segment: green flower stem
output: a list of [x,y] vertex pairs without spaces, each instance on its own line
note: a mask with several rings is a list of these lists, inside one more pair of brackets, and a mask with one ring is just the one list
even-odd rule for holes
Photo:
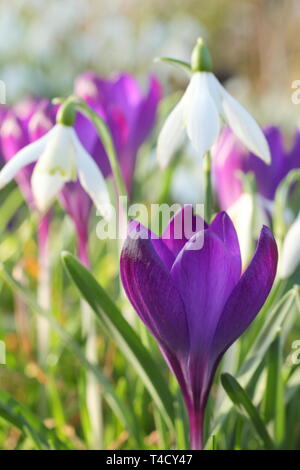
[[76,109],[78,110],[93,122],[101,139],[103,145],[106,151],[110,164],[112,172],[115,182],[117,191],[119,196],[127,196],[127,192],[125,184],[123,180],[114,145],[111,135],[107,125],[99,115],[94,111],[84,102],[81,99],[79,102],[77,97],[74,97],[75,102]]
[[204,183],[204,198],[205,196],[204,205],[204,209],[205,219],[208,224],[211,220],[211,219],[213,212],[213,194],[211,176],[211,155],[210,151],[209,151],[205,154],[203,163]]

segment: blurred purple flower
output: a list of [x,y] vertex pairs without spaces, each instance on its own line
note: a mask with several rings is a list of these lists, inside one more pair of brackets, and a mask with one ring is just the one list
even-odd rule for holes
[[[14,107],[8,108],[2,121],[0,130],[1,146],[1,150],[4,161],[9,161],[18,151],[32,142],[38,139],[47,132],[52,127],[54,120],[50,113],[50,103],[45,99],[27,98],[19,103]],[[34,200],[31,188],[31,177],[34,165],[34,163],[21,169],[16,176],[16,180],[21,190],[28,205],[34,209]]]
[[[50,103],[45,99],[31,98],[28,97],[20,102],[14,107],[6,109],[1,124],[0,133],[1,151],[4,161],[10,160],[19,150],[43,136],[52,126],[54,122],[54,115],[51,111]],[[31,188],[31,179],[34,163],[21,169],[16,176],[16,180],[22,192],[27,203],[32,209],[36,209]],[[48,256],[48,240],[51,215],[49,211],[40,217],[38,224],[38,238],[40,254],[40,260]]]
[[[171,239],[151,238],[151,233],[139,223],[131,222],[121,256],[121,276],[124,288],[135,310],[156,339],[167,362],[179,382],[187,408],[190,422],[191,446],[194,450],[203,446],[203,426],[204,412],[215,371],[224,353],[230,346],[244,331],[255,318],[267,298],[275,277],[277,265],[277,247],[271,231],[266,227],[262,228],[256,251],[248,267],[242,275],[240,250],[235,228],[225,212],[218,214],[210,226],[205,225],[203,230],[196,233],[189,240],[183,239],[177,240],[172,237],[175,220],[179,218],[183,219],[193,209],[187,205],[182,211],[178,212],[170,222],[167,232],[171,234]],[[204,237],[203,249],[191,250],[191,243],[200,237]]]
[[[120,164],[121,170],[128,192],[131,193],[134,169],[138,150],[150,133],[154,126],[159,102],[162,94],[160,85],[156,78],[151,77],[147,94],[143,95],[134,77],[128,74],[122,74],[114,79],[104,79],[90,70],[77,77],[74,92],[87,102],[107,123],[111,132]],[[99,139],[92,123],[83,116],[78,115],[75,127],[80,140],[87,150],[96,160],[105,176],[110,174],[110,165],[103,146]]]
[[214,184],[220,206],[222,209],[227,210],[233,203],[237,201],[243,192],[241,180],[238,173],[241,172],[246,173],[253,172],[256,178],[257,190],[260,195],[268,201],[273,201],[276,190],[284,177],[294,168],[300,168],[300,131],[296,132],[292,149],[288,152],[285,150],[282,136],[280,130],[276,127],[267,127],[264,131],[266,137],[270,148],[271,158],[271,164],[267,165],[263,161],[253,154],[248,152],[246,148],[239,142],[230,129],[225,127],[214,149],[213,164],[213,174]]

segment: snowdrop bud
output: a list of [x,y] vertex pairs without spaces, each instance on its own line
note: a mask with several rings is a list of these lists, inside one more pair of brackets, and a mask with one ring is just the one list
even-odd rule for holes
[[191,58],[191,67],[193,72],[211,72],[212,70],[212,60],[211,55],[209,51],[202,38],[198,38],[197,42],[193,50]]
[[70,100],[66,100],[60,107],[57,114],[56,120],[57,124],[63,124],[61,125],[72,127],[74,124],[76,116],[76,112],[75,108],[74,103],[69,101]]

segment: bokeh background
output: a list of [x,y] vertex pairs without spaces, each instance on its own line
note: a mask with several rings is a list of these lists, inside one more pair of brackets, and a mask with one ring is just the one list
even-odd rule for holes
[[92,68],[103,74],[109,74],[117,70],[127,70],[138,75],[143,83],[149,71],[154,71],[161,79],[167,92],[185,85],[185,74],[167,65],[163,66],[152,63],[155,56],[168,55],[187,60],[197,35],[204,35],[213,54],[216,71],[220,79],[228,81],[228,87],[241,99],[262,122],[269,121],[292,127],[296,123],[299,110],[291,102],[291,82],[300,76],[300,44],[298,38],[300,14],[300,3],[296,0],[176,0],[53,0],[15,0],[11,2],[0,0],[0,78],[6,82],[8,103],[29,93],[36,93],[50,96],[70,93],[74,76],[88,68]]
[[[75,77],[87,69],[92,69],[107,77],[122,71],[134,73],[145,90],[149,75],[153,73],[160,79],[166,98],[162,104],[157,126],[151,138],[140,151],[136,173],[134,202],[164,202],[170,191],[172,202],[201,202],[201,163],[188,148],[171,171],[172,181],[165,184],[165,175],[157,170],[155,147],[157,134],[168,111],[187,84],[188,78],[184,71],[165,63],[154,63],[155,56],[168,56],[188,60],[197,36],[204,36],[212,53],[216,75],[239,101],[248,108],[260,124],[279,124],[288,142],[299,124],[300,106],[292,103],[292,82],[300,78],[300,42],[298,36],[300,20],[300,0],[47,0],[0,0],[0,79],[6,83],[8,104],[15,104],[27,95],[66,96],[72,92]],[[59,336],[53,335],[47,374],[37,363],[35,345],[35,314],[19,293],[14,294],[0,279],[0,339],[5,341],[7,352],[7,367],[0,368],[0,386],[42,418],[49,428],[57,427],[61,433],[69,438],[74,448],[86,448],[81,426],[82,388],[83,367],[72,351],[65,348]],[[37,261],[36,220],[24,204],[22,197],[12,185],[1,193],[0,242],[0,260],[19,283],[35,293],[39,274]],[[65,249],[75,253],[74,229],[69,218],[56,206],[52,246],[52,313],[64,330],[80,342],[79,294],[64,272],[60,258],[61,251]],[[152,420],[144,410],[144,391],[132,370],[125,376],[126,362],[113,343],[99,336],[99,363],[116,388],[116,393],[123,398],[127,393],[138,418],[142,417],[149,436],[144,440],[148,446],[157,446],[157,436]],[[114,300],[119,287],[118,273],[119,267],[118,249],[98,241],[94,228],[90,234],[90,251],[93,255],[92,272]],[[130,448],[132,443],[109,409],[104,407],[106,448]],[[2,420],[0,424],[0,449],[32,448],[32,441],[20,439],[20,433]],[[300,434],[299,399],[297,395],[289,410],[290,429],[294,429],[297,441]],[[40,411],[39,394],[46,386],[52,410]],[[299,327],[293,330],[293,339],[299,339]]]

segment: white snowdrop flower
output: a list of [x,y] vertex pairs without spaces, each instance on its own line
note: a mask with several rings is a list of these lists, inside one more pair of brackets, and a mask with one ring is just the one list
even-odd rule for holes
[[82,145],[73,127],[75,116],[75,112],[70,106],[64,110],[61,106],[62,112],[58,113],[57,122],[43,137],[23,148],[11,159],[5,165],[0,172],[0,188],[7,184],[13,179],[20,169],[32,163],[36,162],[32,175],[31,181],[32,189],[37,208],[43,212],[47,210],[59,192],[67,182],[74,181],[78,178],[83,188],[91,198],[101,214],[101,207],[109,203],[109,197],[105,180],[98,166]]
[[280,257],[279,262],[278,272],[281,279],[285,279],[289,277],[293,274],[300,262],[300,212],[297,217],[293,223],[290,227],[285,237],[282,248]]
[[209,151],[217,139],[223,122],[228,123],[234,133],[249,150],[267,163],[271,162],[269,147],[263,132],[253,118],[224,88],[212,72],[212,63],[210,54],[202,39],[198,39],[192,55],[191,66],[192,75],[188,86],[181,99],[169,115],[165,122],[158,138],[157,155],[158,161],[161,167],[166,167],[174,154],[187,135],[196,151],[202,156]]

